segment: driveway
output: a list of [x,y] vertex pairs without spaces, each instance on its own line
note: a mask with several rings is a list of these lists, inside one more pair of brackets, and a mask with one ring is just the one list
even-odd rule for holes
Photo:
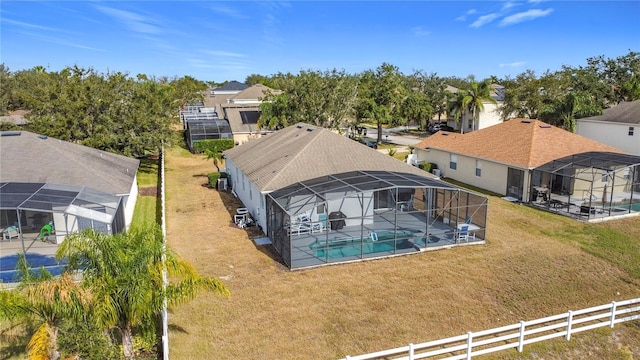
[[[410,145],[412,146],[418,143],[429,135],[420,136],[413,134],[409,134],[405,132],[408,130],[417,129],[417,126],[411,126],[407,127],[401,126],[403,127],[399,127],[384,129],[382,129],[382,143],[390,143],[398,145],[408,146]],[[373,140],[377,140],[377,128],[367,128],[367,134],[366,138]]]

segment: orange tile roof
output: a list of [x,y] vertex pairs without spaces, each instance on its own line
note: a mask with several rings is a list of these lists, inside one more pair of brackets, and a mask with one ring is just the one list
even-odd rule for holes
[[610,152],[626,154],[626,152],[548,124],[538,120],[517,118],[476,131],[464,134],[445,132],[439,131],[414,146],[423,149],[430,148],[527,168],[535,168],[555,159],[567,156],[591,151]]

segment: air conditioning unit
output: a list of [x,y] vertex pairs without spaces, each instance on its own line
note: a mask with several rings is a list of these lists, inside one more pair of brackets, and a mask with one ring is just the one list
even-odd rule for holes
[[433,175],[440,177],[441,175],[441,170],[439,169],[433,169]]

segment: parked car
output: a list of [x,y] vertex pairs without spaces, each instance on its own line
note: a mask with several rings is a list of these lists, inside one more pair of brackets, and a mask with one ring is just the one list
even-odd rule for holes
[[365,138],[359,138],[358,141],[363,144],[371,148],[376,149],[378,148],[376,141]]
[[437,123],[435,124],[429,125],[428,130],[431,134],[433,134],[440,130],[445,131],[455,131],[454,128],[453,128],[449,126],[445,124],[447,123]]

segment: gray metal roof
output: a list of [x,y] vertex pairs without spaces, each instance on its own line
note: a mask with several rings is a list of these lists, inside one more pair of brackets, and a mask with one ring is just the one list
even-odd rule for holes
[[40,135],[25,131],[15,131],[11,132],[2,132],[0,138],[0,182],[45,183],[61,184],[80,187],[88,187],[108,194],[119,195],[125,195],[130,193],[140,161],[135,159]]
[[568,169],[574,169],[591,168],[605,170],[612,170],[625,167],[640,166],[640,156],[609,152],[599,152],[594,151],[571,155],[551,161],[537,168],[537,170],[553,173],[560,172],[564,173]]
[[69,213],[105,223],[111,223],[120,205],[120,197],[104,193],[87,188],[55,184],[41,183],[27,183],[11,182],[7,183],[1,182],[0,187],[0,209],[6,210],[15,209],[43,212],[50,212]]
[[[436,179],[414,174],[385,171],[354,171],[346,173],[329,175],[299,182],[273,192],[268,195],[281,205],[290,214],[300,213],[303,208],[325,201],[343,198],[345,193],[361,193],[394,188],[433,188],[456,189],[467,192],[452,185]],[[297,201],[291,202],[294,197]]]
[[300,123],[269,134],[258,139],[254,139],[236,147],[225,151],[225,157],[235,164],[261,191],[273,191],[303,181],[331,175],[356,171],[389,171],[413,174],[425,177],[436,178],[429,173],[384,154],[330,130]]
[[604,110],[601,115],[577,119],[577,121],[587,120],[588,121],[601,121],[614,123],[631,124],[640,124],[640,100],[629,102],[624,102],[610,108]]

